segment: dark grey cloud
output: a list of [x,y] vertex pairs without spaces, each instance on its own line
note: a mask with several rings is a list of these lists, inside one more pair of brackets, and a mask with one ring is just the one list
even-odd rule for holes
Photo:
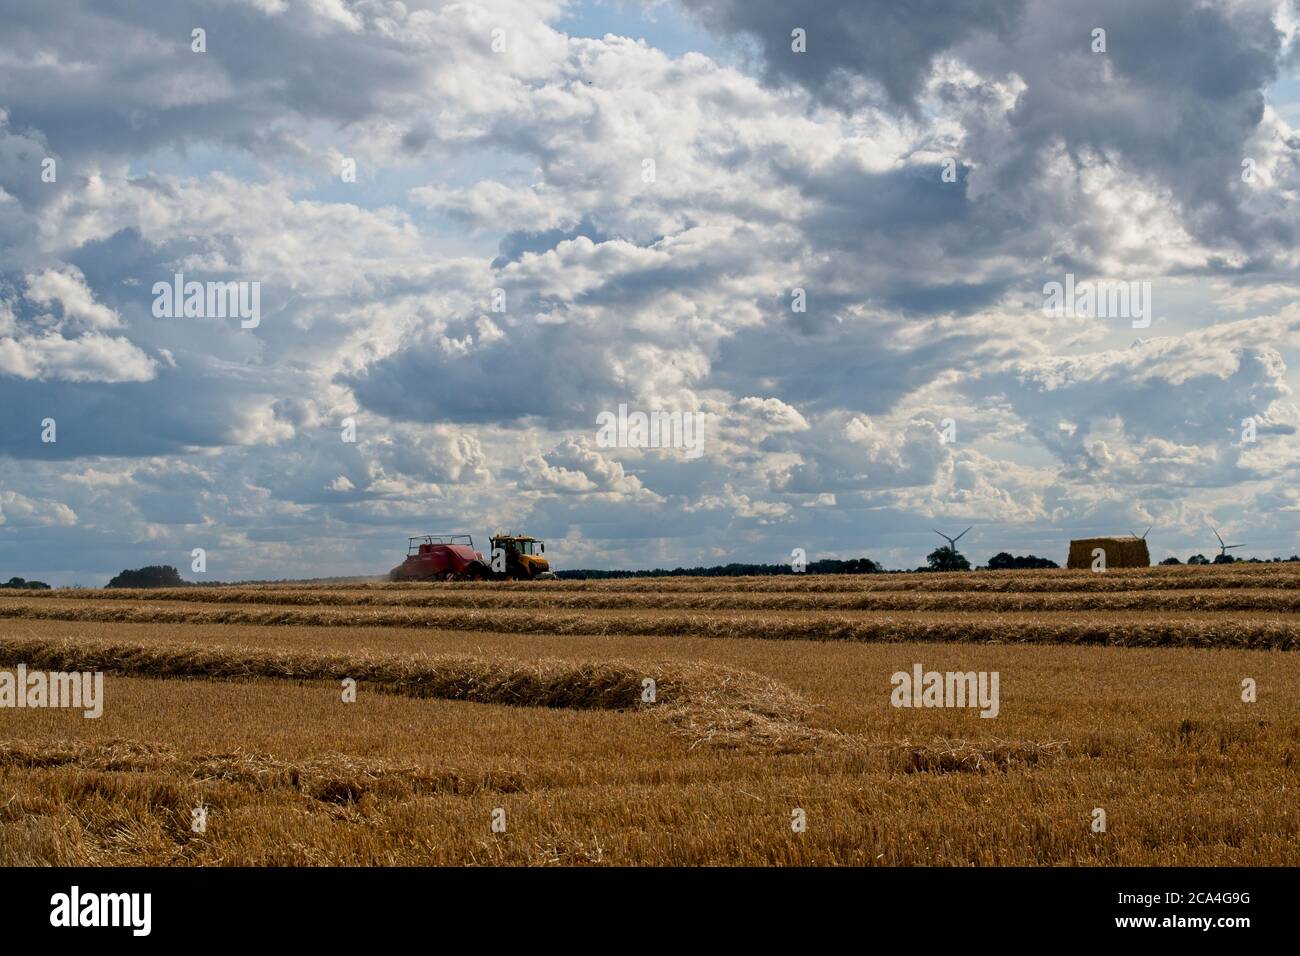
[[[961,115],[968,134],[961,158],[978,164],[997,186],[991,192],[1005,198],[1071,184],[1045,182],[1048,151],[1062,145],[1072,155],[1088,154],[1124,167],[1172,192],[1189,232],[1209,243],[1224,243],[1266,260],[1296,244],[1296,215],[1248,209],[1239,174],[1248,139],[1257,131],[1264,112],[1263,88],[1275,79],[1283,48],[1270,3],[1192,4],[1179,0],[1073,2],[1053,0],[977,4],[861,2],[857,0],[825,0],[795,9],[777,0],[681,0],[711,29],[756,40],[772,84],[801,86],[823,102],[851,111],[865,105],[853,96],[852,78],[883,87],[894,107],[913,111],[938,55],[952,55],[990,81],[1017,78],[1024,86],[1009,116],[1010,130],[990,125],[981,95],[942,86],[938,91]],[[939,191],[884,191],[891,205],[914,200],[897,222],[922,223],[936,214]],[[809,50],[804,55],[790,52],[789,32],[797,24],[810,29]],[[849,205],[870,217],[879,190]],[[1106,53],[1091,52],[1092,30],[1106,30]],[[978,215],[968,215],[968,231],[986,232]]]
[[[683,5],[711,29],[750,40],[761,50],[768,79],[778,83],[796,83],[810,89],[820,100],[837,105],[855,105],[854,89],[845,80],[857,77],[875,81],[896,105],[911,108],[935,58],[978,33],[1008,34],[1016,28],[1025,4],[1024,0],[978,0],[957,4],[941,0],[914,0],[902,3],[885,0],[812,0],[795,5],[779,0],[682,0]],[[797,27],[807,31],[806,53],[792,50],[792,32]]]
[[[304,30],[307,11],[287,8],[281,15],[267,15],[252,4],[206,2],[179,4],[129,0],[79,0],[55,5],[6,0],[0,6],[7,51],[24,65],[4,69],[4,101],[15,129],[38,128],[58,154],[65,156],[136,156],[162,146],[188,149],[202,142],[218,142],[308,117],[344,126],[379,114],[385,91],[412,87],[422,66],[399,39],[386,39],[376,31],[363,35],[318,20],[314,29]],[[191,35],[195,28],[206,30],[206,53],[193,53]]]
[[[365,408],[398,421],[432,424],[441,422],[521,424],[534,418],[554,427],[582,427],[594,422],[598,409],[611,407],[612,396],[625,392],[611,370],[605,348],[582,328],[565,325],[524,324],[507,328],[508,339],[488,343],[467,354],[443,348],[440,334],[419,334],[394,354],[370,364],[363,372],[339,375],[339,382],[349,387]],[[453,338],[474,334],[473,323],[455,323],[446,333]]]
[[774,323],[729,337],[720,344],[706,384],[735,393],[758,389],[774,394],[802,409],[846,408],[876,414],[890,411],[901,399],[934,378],[940,372],[962,364],[956,357],[970,352],[982,339],[957,331],[936,333],[909,348],[897,341],[904,323],[862,316],[827,325],[821,330],[806,335],[793,323]]
[[559,243],[581,237],[587,238],[597,243],[616,237],[608,235],[596,227],[589,217],[585,217],[577,225],[570,228],[558,227],[554,229],[530,232],[518,231],[509,233],[500,240],[498,256],[492,261],[492,268],[498,269],[518,260],[526,253],[542,253],[555,248]]
[[[209,377],[206,389],[204,379],[162,371],[157,381],[148,383],[75,383],[63,381],[27,381],[0,375],[0,453],[23,459],[66,460],[90,456],[136,456],[183,452],[196,447],[220,445],[232,440],[232,427],[239,419],[235,409],[221,397],[230,397],[230,386],[219,378]],[[57,442],[44,444],[41,439],[43,419],[55,419]]]
[[[1177,196],[1185,219],[1193,234],[1213,242],[1230,242],[1249,251],[1261,246],[1260,224],[1242,208],[1241,160],[1247,154],[1246,143],[1264,116],[1263,88],[1275,78],[1281,39],[1267,7],[1258,3],[1228,6],[1194,5],[1168,0],[1137,5],[1111,1],[1086,7],[1068,4],[1036,11],[1033,43],[1018,44],[1010,51],[1028,84],[1010,119],[1024,159],[1008,165],[999,181],[1008,187],[1042,149],[1060,139],[1072,150],[1088,149],[1114,155]],[[1093,27],[1106,28],[1107,53],[1089,52],[1086,41]],[[972,54],[976,65],[995,54],[986,50]]]

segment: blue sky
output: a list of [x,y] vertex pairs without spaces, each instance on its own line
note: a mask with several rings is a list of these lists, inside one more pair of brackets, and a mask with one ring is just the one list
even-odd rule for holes
[[600,38],[608,34],[640,40],[672,56],[680,56],[691,52],[702,53],[720,62],[731,63],[740,49],[739,45],[704,29],[680,7],[670,2],[652,4],[612,0],[608,2],[571,3],[555,23],[556,28],[572,36]]
[[[207,579],[379,573],[398,562],[408,533],[516,529],[544,536],[557,567],[644,567],[869,555],[895,568],[920,565],[942,530],[975,526],[962,544],[976,562],[1004,550],[1063,559],[1070,538],[1152,528],[1153,556],[1210,552],[1213,525],[1260,557],[1300,553],[1299,247],[1300,107],[1296,4],[1003,0],[967,4],[708,0],[566,4],[555,0],[399,4],[385,0],[212,0],[165,5],[82,1],[49,8],[0,4],[0,576],[99,585],[122,568],[170,562],[188,575],[193,548],[207,551]],[[180,272],[198,283],[257,283],[261,308],[255,328],[227,315],[156,316],[152,286]],[[601,442],[597,417],[623,406],[701,421],[702,451]],[[1151,291],[1152,316],[1049,313],[1042,288],[1066,278]]]

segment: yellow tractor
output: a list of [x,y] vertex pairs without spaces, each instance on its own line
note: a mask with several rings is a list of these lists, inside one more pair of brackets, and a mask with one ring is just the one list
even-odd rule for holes
[[544,556],[545,550],[544,542],[530,536],[499,533],[489,539],[492,552],[492,567],[494,575],[514,580],[540,580],[553,579],[557,576],[549,570],[549,564]]

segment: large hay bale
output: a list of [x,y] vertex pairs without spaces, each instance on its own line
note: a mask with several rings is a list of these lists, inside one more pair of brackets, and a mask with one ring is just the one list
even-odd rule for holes
[[1091,569],[1093,561],[1093,550],[1100,548],[1105,552],[1105,565],[1107,569],[1114,568],[1150,567],[1150,554],[1145,539],[1129,536],[1123,537],[1106,537],[1071,540],[1067,568],[1074,569]]

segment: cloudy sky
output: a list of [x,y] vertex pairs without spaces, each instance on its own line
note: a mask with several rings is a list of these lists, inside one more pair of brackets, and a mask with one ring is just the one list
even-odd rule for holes
[[[374,573],[398,563],[408,533],[513,528],[545,537],[555,567],[647,567],[867,554],[895,568],[920,564],[942,531],[976,526],[961,544],[978,563],[1002,549],[1063,559],[1070,537],[1152,530],[1153,558],[1212,551],[1211,523],[1261,557],[1300,552],[1300,10],[1289,1],[851,0],[665,0],[661,2],[310,0],[85,0],[45,4],[0,0],[0,575],[97,585],[122,568],[168,562],[190,573],[190,550],[206,548],[209,580]],[[703,454],[598,442],[597,415],[619,408],[702,415]],[[260,318],[156,315],[154,287],[179,273],[188,281],[258,283]],[[1067,280],[1150,289],[1149,318],[1045,310],[1044,285]]]

